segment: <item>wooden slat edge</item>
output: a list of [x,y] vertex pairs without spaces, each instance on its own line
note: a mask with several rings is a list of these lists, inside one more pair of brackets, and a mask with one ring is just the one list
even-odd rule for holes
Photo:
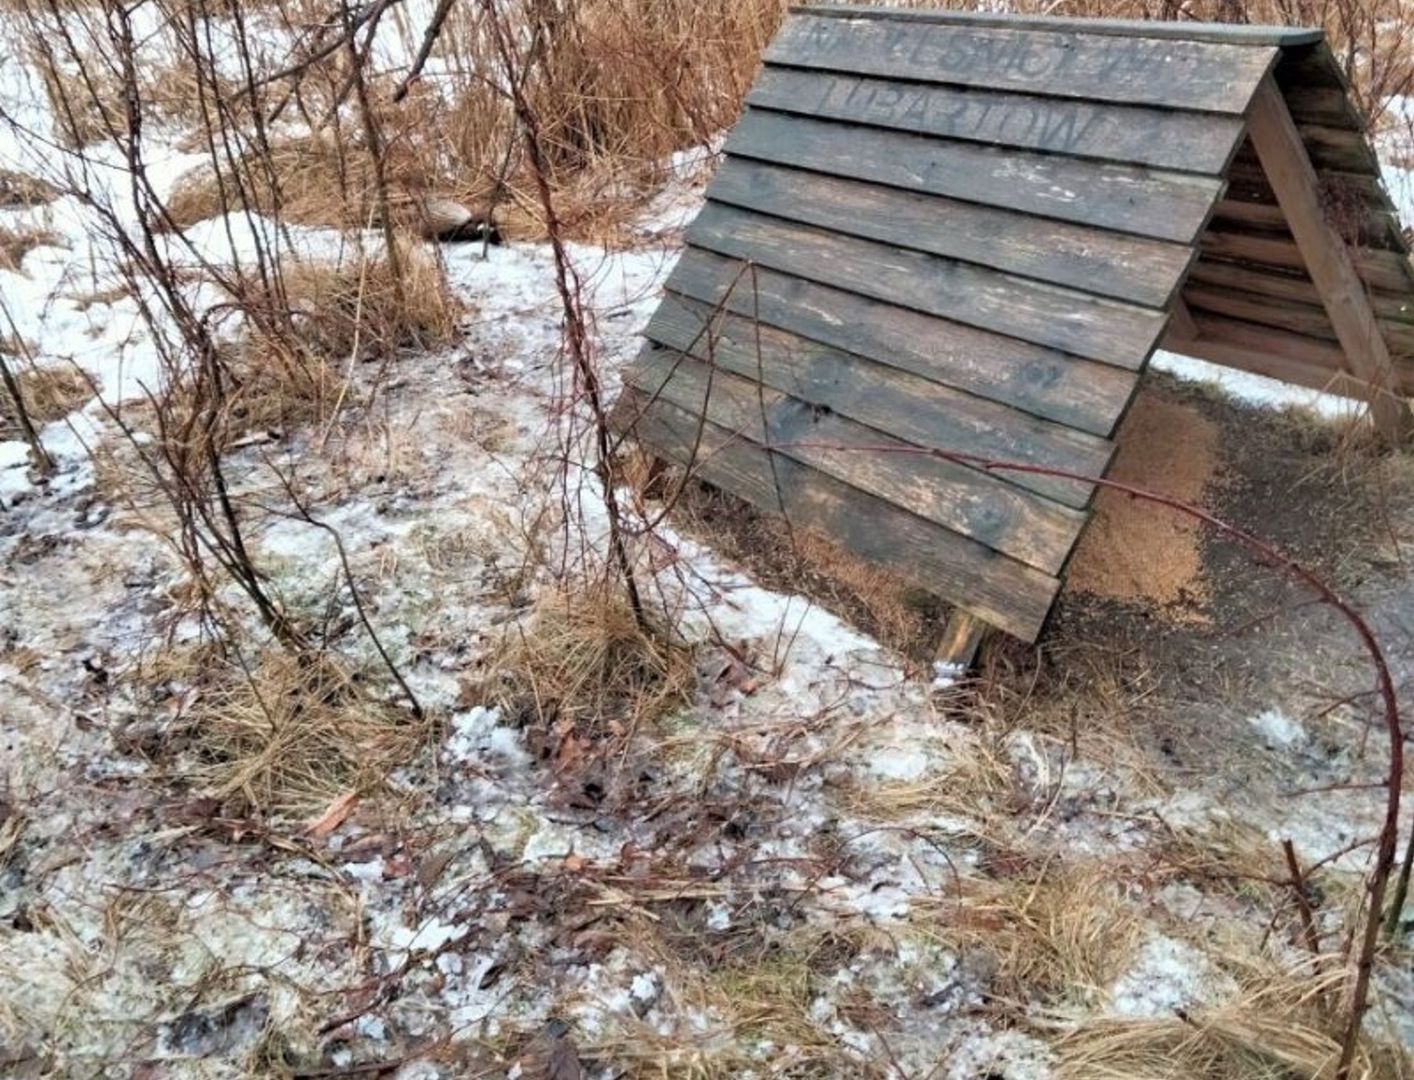
[[788,457],[1053,576],[1063,566],[1087,515],[1015,486],[997,475],[912,450],[929,449],[808,402],[679,352],[645,349],[627,375],[637,390],[660,397],[694,415],[705,414],[710,421],[765,445],[779,446]]
[[800,4],[789,7],[791,14],[806,14],[845,19],[882,19],[981,26],[1010,29],[1027,29],[1204,42],[1253,46],[1290,46],[1314,44],[1324,39],[1324,30],[1316,28],[1173,21],[1046,17],[1003,13],[908,9],[898,7]]
[[1059,581],[778,454],[773,471],[770,454],[763,448],[710,424],[704,425],[697,461],[688,460],[700,424],[697,418],[661,400],[642,407],[637,391],[625,390],[627,405],[622,412],[635,436],[670,459],[692,467],[695,475],[736,495],[769,513],[779,514],[783,501],[788,519],[800,527],[819,530],[857,556],[899,574],[911,584],[975,612],[995,626],[1028,642],[1037,638],[1059,588]]

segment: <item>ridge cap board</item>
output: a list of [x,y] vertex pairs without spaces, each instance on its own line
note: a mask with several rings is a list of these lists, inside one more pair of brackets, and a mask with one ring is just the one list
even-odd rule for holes
[[1316,44],[1325,38],[1321,28],[1149,20],[1121,20],[914,9],[885,6],[823,4],[819,5],[802,4],[789,7],[790,13],[849,19],[885,19],[1005,29],[1072,32],[1198,41],[1208,43],[1253,46],[1296,46]]

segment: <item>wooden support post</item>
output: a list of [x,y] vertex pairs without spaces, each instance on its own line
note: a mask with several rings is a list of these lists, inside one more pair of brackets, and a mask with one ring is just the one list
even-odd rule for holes
[[955,608],[950,615],[935,658],[938,662],[955,666],[964,672],[972,667],[981,644],[990,629],[988,624],[975,615],[962,609]]
[[1393,444],[1409,436],[1412,419],[1408,403],[1399,395],[1391,361],[1363,284],[1358,275],[1343,236],[1329,223],[1322,206],[1317,176],[1279,87],[1269,73],[1258,87],[1248,117],[1250,138],[1339,340],[1351,372],[1369,388],[1367,396],[1377,430]]
[[1199,330],[1184,298],[1180,295],[1174,298],[1170,307],[1170,318],[1161,347],[1167,347],[1171,344],[1177,345],[1186,342],[1195,341],[1199,336]]

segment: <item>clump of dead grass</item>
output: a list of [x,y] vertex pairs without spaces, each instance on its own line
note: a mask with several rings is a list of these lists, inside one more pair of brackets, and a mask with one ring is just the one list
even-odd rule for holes
[[180,730],[189,739],[187,776],[237,812],[304,818],[328,806],[333,799],[350,792],[365,793],[377,789],[391,770],[408,762],[428,735],[427,728],[403,711],[371,698],[348,669],[330,655],[270,651],[248,668],[233,662],[202,665],[189,695],[192,702]]
[[[251,294],[244,302],[249,306],[270,309],[282,303],[294,322],[295,338],[304,354],[330,359],[364,361],[387,358],[402,350],[428,350],[447,344],[453,339],[460,310],[435,259],[421,248],[401,244],[392,259],[381,252],[334,263],[311,261],[285,264],[278,279],[279,297],[272,292]],[[276,347],[276,342],[260,339],[258,330],[252,345],[263,348]]]
[[[610,1062],[621,1075],[637,1080],[668,1075],[717,1080],[755,1073],[777,1048],[792,1047],[792,1067],[803,1075],[836,1076],[857,1074],[859,1056],[817,1013],[835,978],[866,948],[869,929],[859,924],[802,924],[782,930],[765,917],[747,919],[725,933],[693,932],[663,933],[673,922],[665,912],[663,924],[639,918],[619,930],[633,940],[636,947],[657,958],[656,969],[664,973],[672,999],[687,1003],[707,1027],[695,1025],[691,1031],[663,1030],[650,1024],[619,1023],[594,1041],[594,1056]],[[886,1013],[861,1027],[888,1026],[892,1019]],[[704,934],[725,956],[708,955],[716,950],[704,948]]]
[[16,226],[0,225],[0,270],[20,272],[24,258],[30,251],[43,246],[58,246],[63,244],[63,237],[52,229],[44,226],[23,224]]
[[223,423],[225,438],[233,440],[254,429],[283,432],[298,424],[326,422],[343,404],[358,404],[361,395],[351,381],[357,366],[373,361],[387,363],[403,352],[435,349],[453,342],[462,309],[448,287],[438,263],[421,249],[408,246],[399,248],[396,264],[381,253],[336,263],[316,262],[287,263],[270,289],[250,291],[241,301],[248,313],[246,332],[223,355],[230,376]]
[[994,996],[1021,1006],[1037,997],[1051,1003],[1096,1001],[1127,970],[1138,949],[1143,925],[1138,914],[1125,900],[1111,873],[1104,867],[1059,867],[1050,862],[1036,869],[1019,862],[1021,873],[1002,881],[969,881],[967,902],[954,907],[923,932],[949,949],[982,954],[993,971]]
[[[172,225],[180,229],[225,213],[248,210],[273,215],[290,224],[349,228],[379,224],[376,174],[366,149],[349,135],[318,134],[274,140],[265,154],[250,153],[218,171],[208,164],[190,170],[176,181],[165,206]],[[412,154],[404,140],[390,147],[380,160],[398,225],[415,225],[414,192],[426,191],[435,182],[425,163]]]
[[692,649],[664,634],[647,632],[640,627],[628,603],[617,590],[605,585],[581,591],[551,591],[542,596],[527,619],[510,630],[490,664],[494,676],[486,682],[486,693],[511,721],[549,732],[561,745],[626,741],[636,730],[688,702],[696,680]]
[[[15,373],[25,409],[34,424],[39,425],[62,419],[67,416],[92,396],[92,388],[87,378],[75,368],[66,365],[50,367],[25,366]],[[0,438],[16,437],[14,433],[19,432],[19,419],[9,395],[0,388]],[[7,352],[5,342],[0,340],[0,352]]]
[[1007,805],[1015,790],[1015,774],[1002,749],[981,733],[970,737],[958,736],[950,739],[947,766],[913,780],[852,779],[836,783],[837,800],[850,815],[866,820],[881,822],[916,821],[932,823],[949,818],[949,828],[970,828],[978,838],[997,843],[1006,843],[1005,834],[1010,832],[1013,807]]
[[0,209],[11,209],[43,205],[53,201],[58,195],[58,191],[45,180],[14,169],[0,168]]
[[[1056,1040],[1060,1080],[1298,1080],[1332,1080],[1341,1049],[1340,1038],[1344,1018],[1333,1004],[1340,1001],[1344,972],[1337,965],[1327,973],[1302,972],[1256,977],[1228,1002],[1220,1006],[1163,1018],[1102,1018],[1088,1021]],[[1368,1080],[1405,1075],[1397,1063],[1396,1052],[1366,1039],[1360,1046],[1350,1076],[1354,1080]]]
[[[126,129],[126,115],[122,80],[117,70],[104,61],[95,49],[89,49],[76,42],[71,55],[64,59],[55,57],[48,43],[31,42],[28,51],[32,66],[40,75],[54,121],[54,137],[64,148],[74,150],[107,140]],[[43,35],[43,23],[32,31]]]

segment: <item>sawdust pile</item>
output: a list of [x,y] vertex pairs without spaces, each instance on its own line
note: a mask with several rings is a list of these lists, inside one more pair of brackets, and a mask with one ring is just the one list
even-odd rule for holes
[[[1069,589],[1098,597],[1160,608],[1172,619],[1206,621],[1209,590],[1203,575],[1201,552],[1202,527],[1179,512],[1104,489],[1097,495],[1094,518],[1076,551],[1067,574]],[[1191,503],[1201,503],[1218,465],[1219,429],[1195,407],[1166,397],[1150,388],[1138,396],[1121,428],[1117,453],[1110,478]]]

